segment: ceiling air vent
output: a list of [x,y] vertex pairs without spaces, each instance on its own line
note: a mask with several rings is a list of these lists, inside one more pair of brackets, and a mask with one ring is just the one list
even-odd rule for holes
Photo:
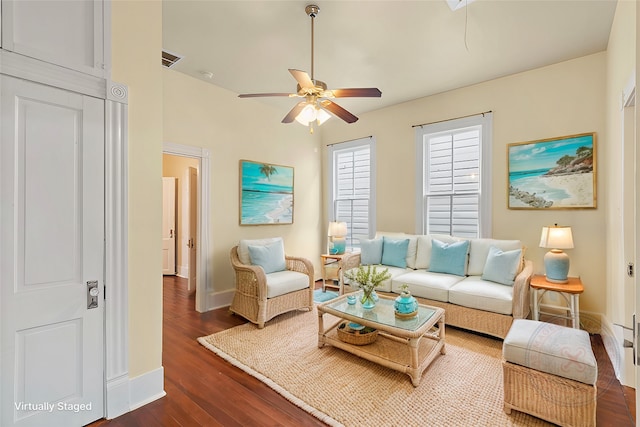
[[163,50],[162,53],[162,65],[168,68],[172,68],[176,63],[180,61],[184,57],[177,54],[169,52],[170,51]]

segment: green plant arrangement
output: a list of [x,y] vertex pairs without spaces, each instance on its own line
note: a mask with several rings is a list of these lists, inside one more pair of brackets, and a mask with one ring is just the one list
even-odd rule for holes
[[372,295],[374,290],[385,280],[389,279],[391,276],[387,268],[380,271],[377,270],[377,266],[367,265],[369,266],[361,266],[356,269],[345,272],[345,277],[362,289],[363,293],[360,302],[366,307],[376,305]]

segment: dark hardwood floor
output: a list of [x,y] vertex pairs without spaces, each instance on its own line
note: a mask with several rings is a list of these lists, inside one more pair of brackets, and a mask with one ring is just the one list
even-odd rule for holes
[[[93,423],[90,427],[179,426],[325,426],[322,422],[297,407],[259,381],[224,361],[197,343],[196,338],[236,326],[246,322],[241,318],[233,315],[225,308],[201,314],[194,311],[194,296],[186,292],[186,281],[176,277],[166,276],[164,280],[163,360],[166,396],[127,414],[110,421],[103,420]],[[599,376],[598,381],[597,427],[622,427],[635,425],[635,390],[619,385],[600,338],[592,335],[592,343],[598,363]]]

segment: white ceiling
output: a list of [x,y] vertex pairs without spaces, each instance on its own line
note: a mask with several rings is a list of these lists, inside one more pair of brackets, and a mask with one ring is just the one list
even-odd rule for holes
[[[478,0],[459,10],[452,11],[444,0],[402,1],[360,1],[336,0],[272,1],[163,0],[163,49],[185,56],[173,69],[237,93],[296,92],[296,82],[286,69],[293,68],[311,72],[311,20],[304,11],[306,4],[317,4],[321,9],[315,21],[315,79],[325,81],[329,88],[376,87],[382,91],[382,98],[339,99],[339,104],[356,114],[515,73],[606,50],[616,5],[615,0]],[[297,101],[287,98],[252,98],[242,102],[267,102],[282,109],[283,117]],[[203,72],[213,73],[209,80]]]

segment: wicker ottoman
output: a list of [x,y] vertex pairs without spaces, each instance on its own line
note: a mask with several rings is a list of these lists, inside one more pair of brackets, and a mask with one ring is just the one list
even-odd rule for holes
[[523,319],[515,319],[504,341],[503,347],[504,409],[508,415],[514,409],[543,419],[562,426],[596,426],[596,395],[597,365],[588,333],[584,331],[542,322]]

